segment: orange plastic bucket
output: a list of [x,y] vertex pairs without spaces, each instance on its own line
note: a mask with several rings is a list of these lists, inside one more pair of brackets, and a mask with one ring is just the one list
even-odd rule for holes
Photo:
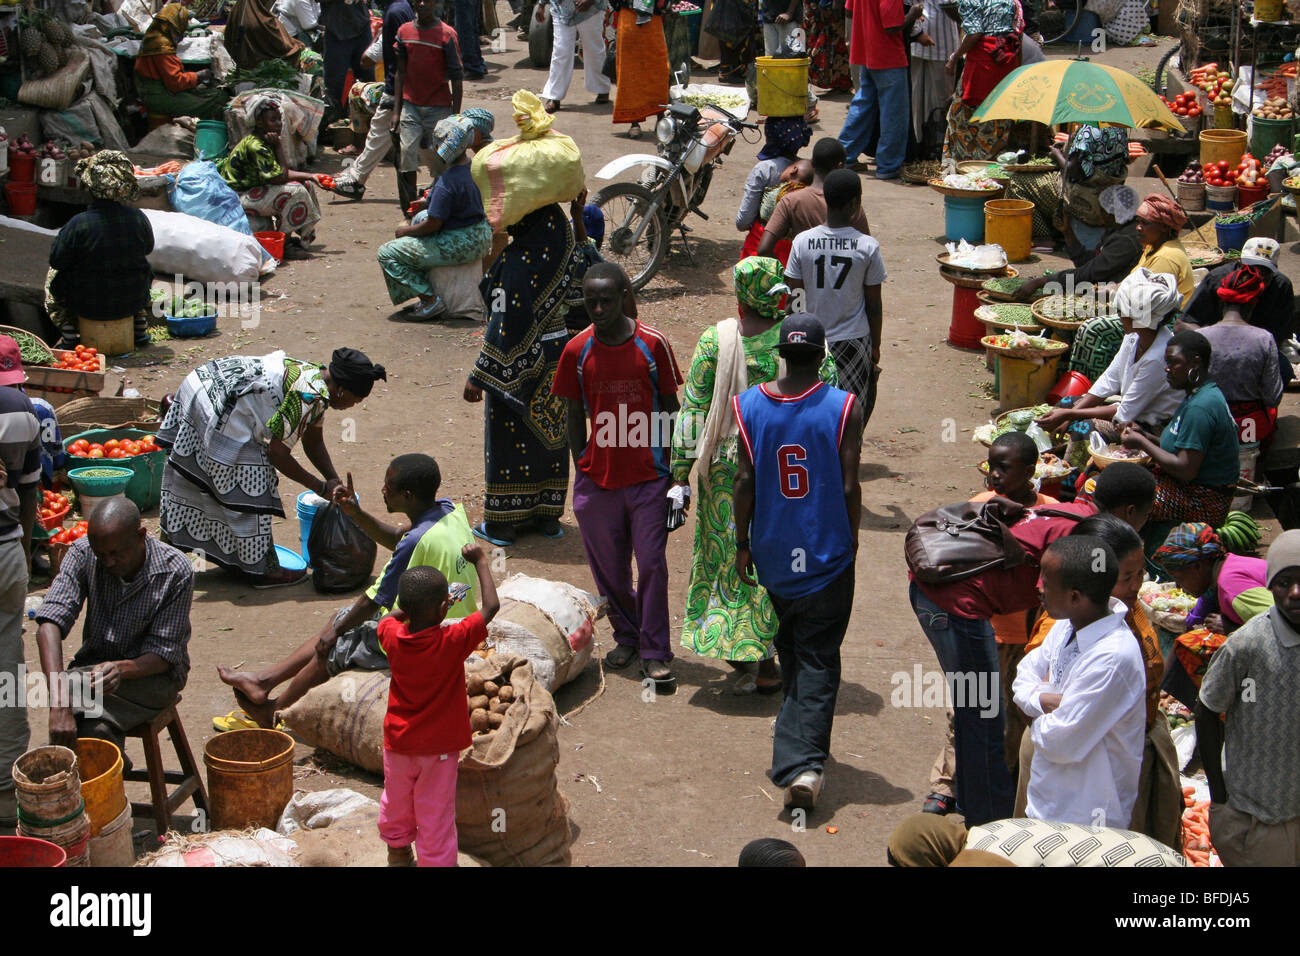
[[283,260],[286,237],[284,233],[276,231],[255,232],[254,237],[265,250],[279,262]]
[[121,752],[113,742],[94,738],[79,738],[76,744],[77,766],[81,779],[81,793],[91,825],[91,836],[95,837],[120,816],[127,804],[123,774],[123,761]]

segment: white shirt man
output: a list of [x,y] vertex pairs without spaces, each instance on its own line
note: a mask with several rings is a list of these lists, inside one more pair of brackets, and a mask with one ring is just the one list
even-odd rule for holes
[[[1028,791],[1027,816],[1035,819],[1097,826],[1128,827],[1137,797],[1139,776],[1145,740],[1145,671],[1139,646],[1125,622],[1127,607],[1112,597],[1107,616],[1075,632],[1069,620],[1057,620],[1042,644],[1020,661],[1013,687],[1015,703],[1033,720],[1030,732],[1035,749]],[[1062,695],[1058,706],[1045,714],[1039,697],[1045,693]]]

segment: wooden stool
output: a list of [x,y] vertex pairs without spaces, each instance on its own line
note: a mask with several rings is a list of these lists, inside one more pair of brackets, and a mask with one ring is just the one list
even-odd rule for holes
[[[146,758],[146,770],[134,769],[124,771],[124,780],[150,783],[151,802],[132,802],[132,816],[153,816],[160,838],[170,829],[170,818],[175,809],[192,795],[195,807],[207,814],[208,806],[206,792],[184,732],[177,709],[180,699],[179,694],[175,702],[155,716],[152,720],[126,732],[126,738],[138,738],[142,741]],[[164,769],[158,733],[167,730],[181,768],[179,772]],[[166,792],[168,783],[177,785],[170,795]]]

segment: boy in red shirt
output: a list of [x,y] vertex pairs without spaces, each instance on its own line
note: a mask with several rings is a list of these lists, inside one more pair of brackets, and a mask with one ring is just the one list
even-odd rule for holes
[[465,696],[464,660],[487,636],[486,626],[500,607],[485,553],[477,544],[466,544],[462,556],[475,565],[479,582],[480,610],[454,625],[442,624],[453,601],[443,572],[426,565],[407,569],[398,582],[398,604],[401,609],[385,617],[378,625],[378,639],[389,660],[392,676],[384,728],[384,788],[380,803],[379,832],[388,847],[389,866],[412,866],[412,842],[417,845],[419,866],[456,866],[457,854],[455,803],[459,751],[471,745],[471,730]]
[[400,198],[404,210],[415,195],[420,150],[427,147],[438,121],[461,111],[463,69],[456,30],[440,19],[441,0],[412,0],[416,19],[401,25],[396,35],[397,72],[394,88],[395,108],[394,129],[398,131],[399,145],[398,165]]
[[[575,469],[573,504],[592,574],[600,594],[607,599],[617,647],[604,659],[611,668],[627,667],[639,654],[644,675],[657,682],[671,682],[666,550],[670,478],[668,463],[674,417],[680,406],[676,390],[684,381],[669,343],[660,332],[624,314],[624,295],[630,289],[626,275],[616,264],[600,262],[587,269],[583,284],[584,303],[593,324],[570,340],[563,351],[552,385],[552,393],[568,400],[568,436]],[[632,584],[632,560],[635,554],[638,576],[637,588]],[[587,417],[592,419],[592,437],[588,442]]]

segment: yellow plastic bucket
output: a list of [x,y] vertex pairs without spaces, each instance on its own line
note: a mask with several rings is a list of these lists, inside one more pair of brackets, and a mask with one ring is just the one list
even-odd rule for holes
[[1283,15],[1284,5],[1283,0],[1255,0],[1254,7],[1254,13],[1255,19],[1261,22],[1277,22],[1285,19]]
[[1199,133],[1200,151],[1200,159],[1202,166],[1226,160],[1232,168],[1236,167],[1247,148],[1247,137],[1244,131],[1232,129],[1206,129]]
[[81,776],[81,793],[90,822],[92,837],[98,836],[100,831],[116,820],[127,806],[123,774],[123,761],[120,749],[110,741],[92,738],[78,738],[76,746],[78,772]]
[[997,358],[998,368],[997,372],[1000,412],[1042,404],[1058,378],[1057,371],[1059,355],[1042,362],[999,354]]
[[130,316],[119,319],[107,320],[94,320],[83,317],[79,318],[80,341],[87,346],[96,348],[103,355],[119,355],[128,353],[134,350],[134,316]]
[[1035,206],[1029,200],[1013,199],[995,199],[984,202],[985,222],[985,243],[1001,245],[1010,262],[1024,261],[1030,258],[1032,242],[1032,219]]
[[757,110],[760,115],[775,117],[804,116],[808,109],[808,77],[810,65],[810,58],[781,58],[760,56],[756,58],[757,74]]

